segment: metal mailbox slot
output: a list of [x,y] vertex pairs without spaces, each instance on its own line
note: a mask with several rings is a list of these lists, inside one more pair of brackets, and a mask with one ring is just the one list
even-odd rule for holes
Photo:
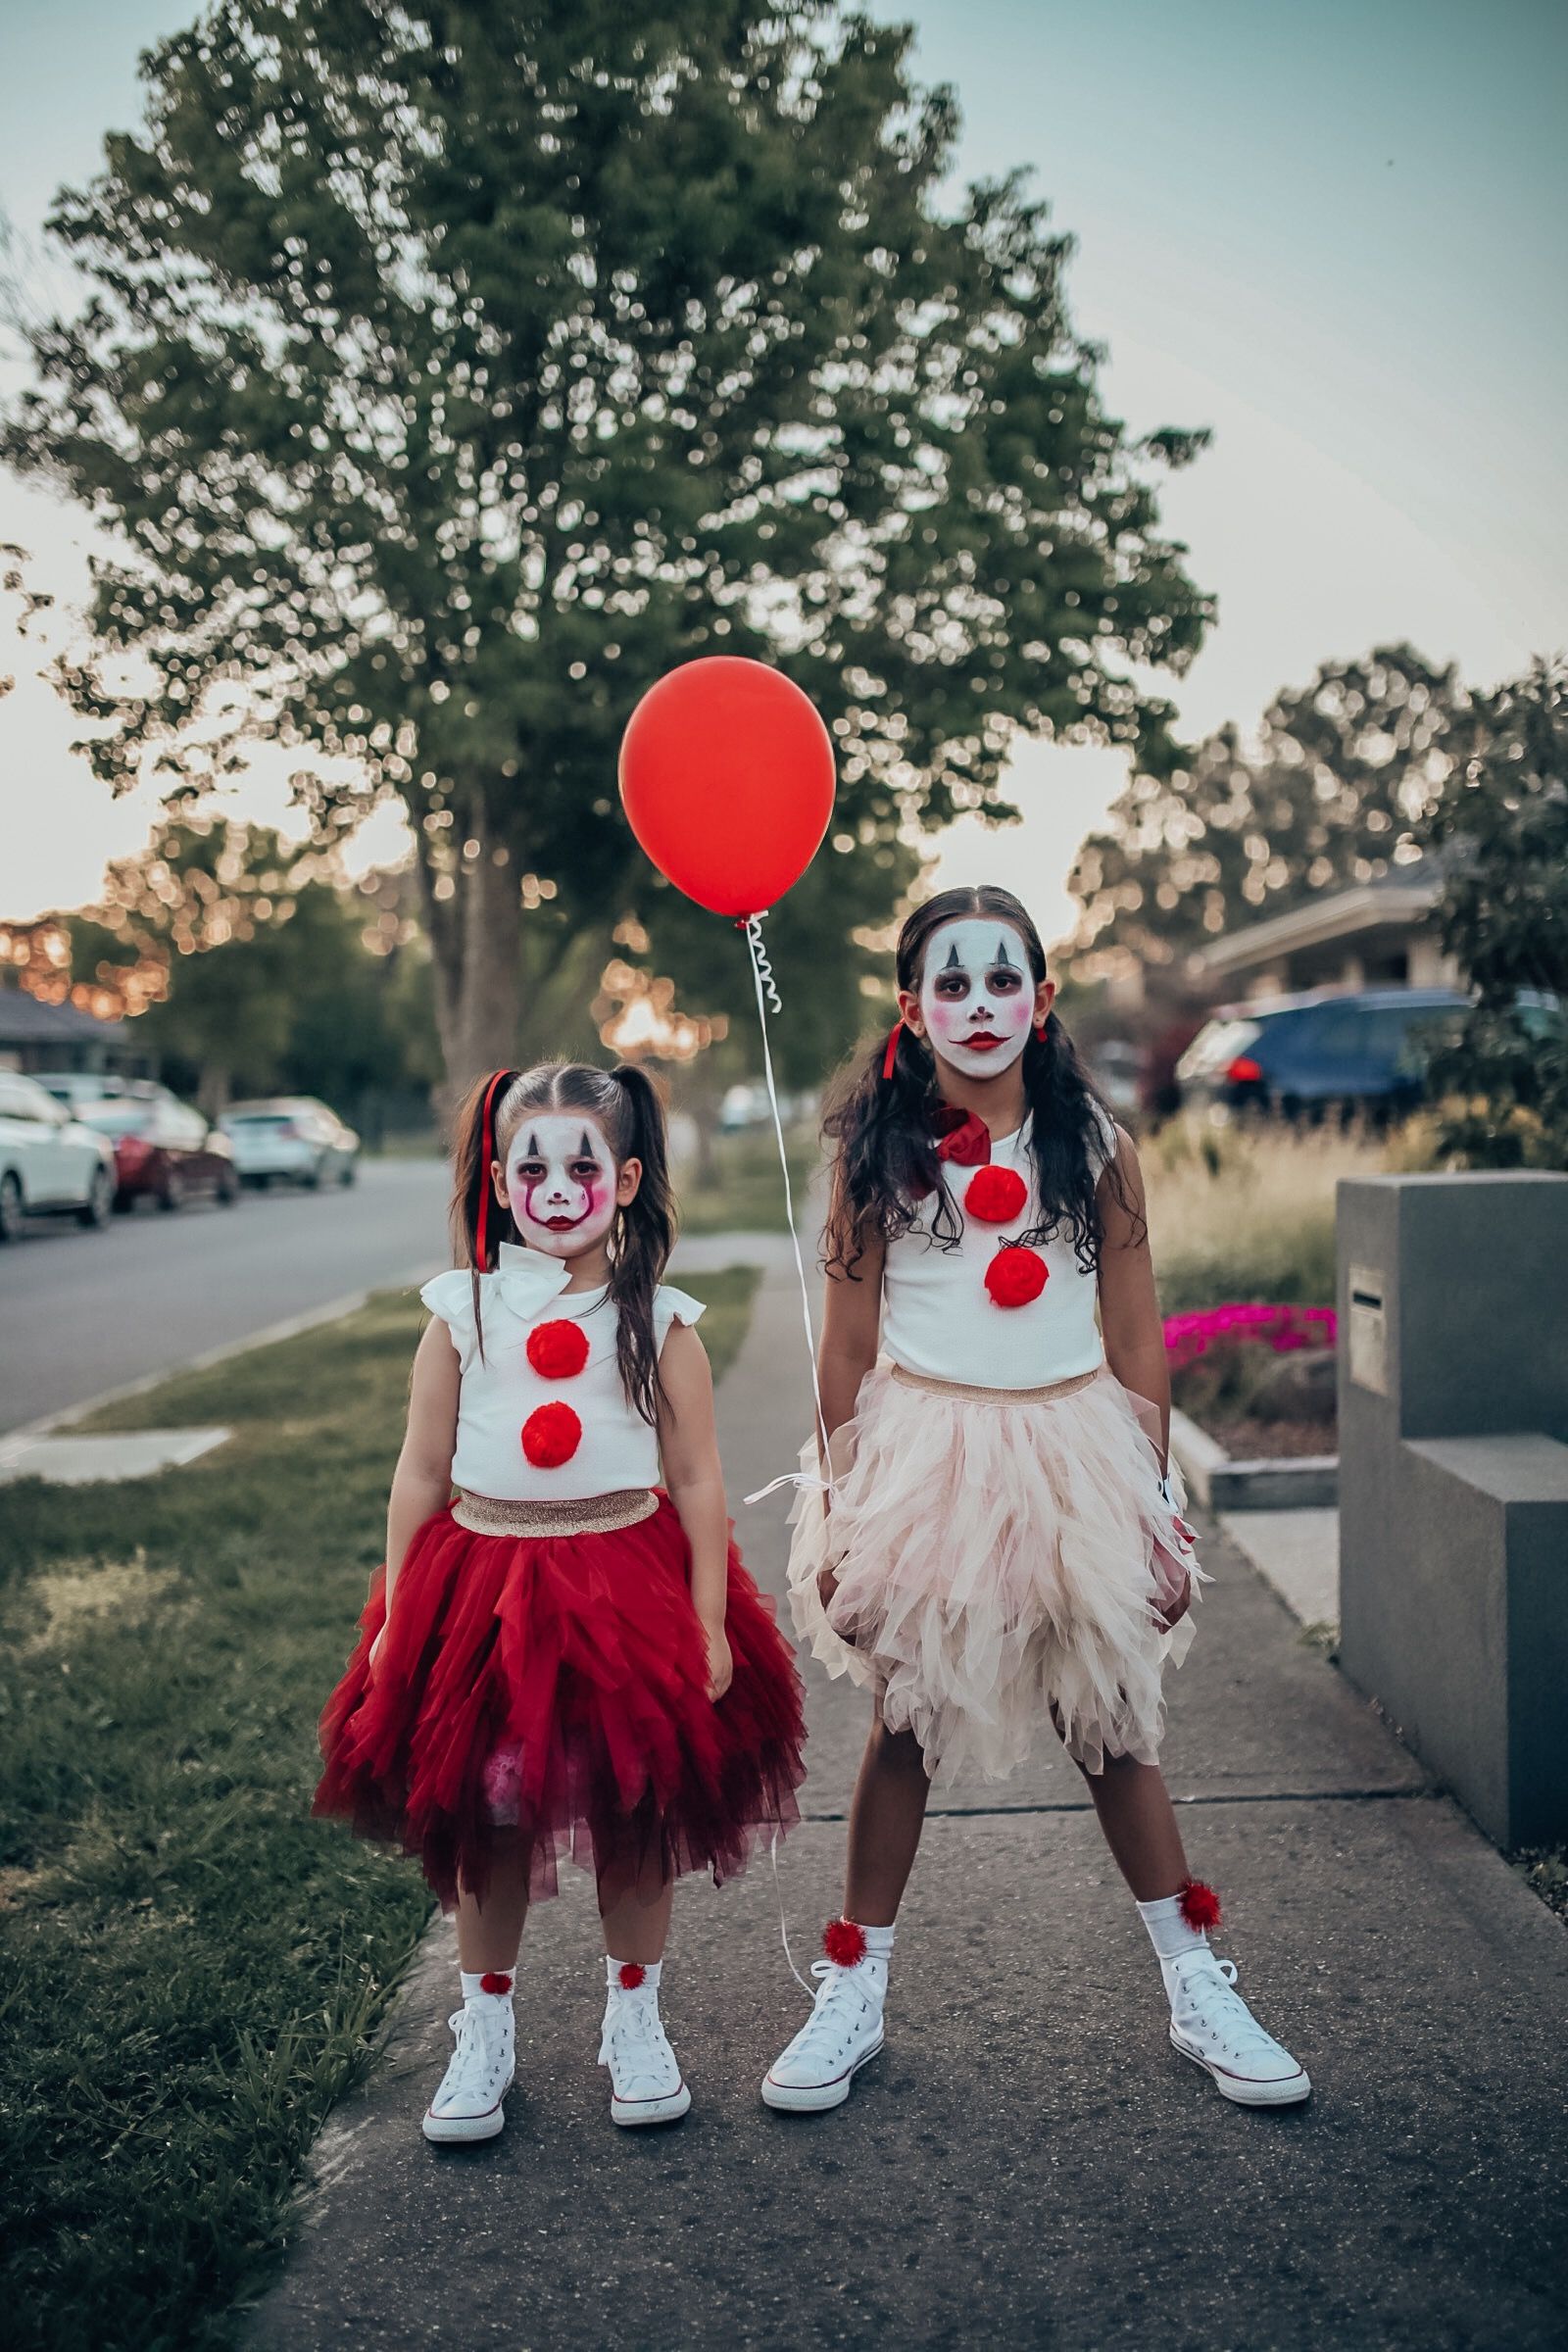
[[1387,1395],[1387,1318],[1385,1300],[1385,1278],[1381,1269],[1353,1263],[1348,1268],[1349,1296],[1348,1356],[1349,1379],[1356,1385],[1380,1395]]

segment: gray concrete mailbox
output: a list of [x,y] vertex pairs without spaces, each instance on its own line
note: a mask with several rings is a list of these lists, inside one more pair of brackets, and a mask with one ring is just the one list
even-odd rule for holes
[[1340,1358],[1341,1662],[1353,1683],[1380,1702],[1404,1739],[1450,1787],[1486,1831],[1505,1847],[1559,1841],[1568,1836],[1568,1176],[1542,1173],[1394,1177],[1341,1183],[1338,1199]]

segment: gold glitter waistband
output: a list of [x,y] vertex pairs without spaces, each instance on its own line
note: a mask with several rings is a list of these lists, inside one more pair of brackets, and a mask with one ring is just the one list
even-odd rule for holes
[[660,1497],[650,1490],[627,1490],[585,1498],[506,1500],[458,1490],[452,1512],[456,1523],[470,1533],[517,1538],[544,1538],[613,1532],[635,1525],[656,1514]]
[[928,1393],[986,1405],[1046,1402],[1070,1396],[1085,1389],[1101,1377],[1104,1365],[1098,1365],[1085,1373],[1039,1387],[1003,1389],[956,1383],[917,1373],[894,1362],[891,1366],[892,1376],[901,1383]]

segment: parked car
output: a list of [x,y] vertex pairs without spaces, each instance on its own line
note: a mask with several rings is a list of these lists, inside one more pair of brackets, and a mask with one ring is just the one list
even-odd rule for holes
[[218,1122],[231,1146],[237,1170],[242,1181],[264,1186],[275,1178],[288,1178],[314,1189],[331,1181],[345,1186],[355,1182],[361,1138],[321,1102],[313,1098],[281,1098],[234,1103]]
[[133,1082],[118,1074],[92,1071],[62,1071],[44,1070],[30,1073],[34,1080],[76,1115],[89,1103],[114,1096],[122,1096]]
[[1451,1039],[1466,1008],[1467,999],[1452,990],[1390,989],[1273,998],[1223,1009],[1204,1025],[1176,1065],[1184,1102],[1277,1114],[1287,1119],[1319,1121],[1327,1114],[1345,1117],[1363,1111],[1381,1122],[1405,1115],[1425,1098],[1425,1069],[1436,1048]]
[[106,1095],[81,1106],[81,1120],[112,1144],[117,1173],[116,1208],[131,1210],[142,1197],[151,1197],[165,1212],[176,1210],[192,1198],[206,1195],[228,1206],[238,1199],[240,1183],[228,1138],[166,1088],[149,1081],[129,1081],[122,1093]]
[[42,1085],[20,1073],[0,1071],[0,1243],[18,1238],[24,1219],[30,1214],[72,1213],[86,1227],[101,1227],[109,1221],[117,1188],[114,1151],[104,1138],[73,1116]]

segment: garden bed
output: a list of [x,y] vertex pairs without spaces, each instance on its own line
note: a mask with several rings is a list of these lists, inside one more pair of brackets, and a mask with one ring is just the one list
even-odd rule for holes
[[1276,1302],[1232,1302],[1166,1318],[1164,1332],[1173,1396],[1172,1446],[1195,1497],[1214,1509],[1328,1507],[1337,1501],[1338,1478],[1334,1346],[1336,1334],[1334,1309]]

